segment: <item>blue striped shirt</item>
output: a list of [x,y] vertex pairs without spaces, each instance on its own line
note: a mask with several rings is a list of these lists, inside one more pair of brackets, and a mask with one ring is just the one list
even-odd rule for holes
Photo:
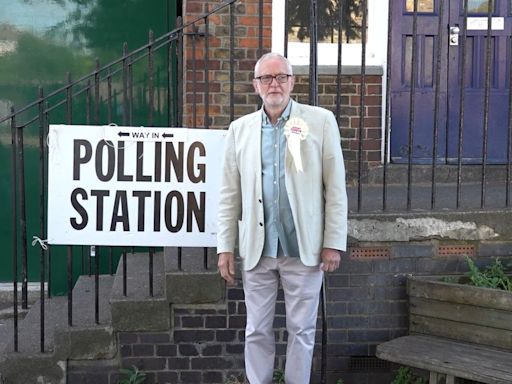
[[286,139],[284,133],[284,126],[289,118],[292,104],[291,100],[274,126],[263,109],[261,150],[262,166],[262,182],[265,229],[265,239],[262,256],[276,257],[281,255],[299,257],[299,252],[294,223],[286,189],[284,163],[286,148]]

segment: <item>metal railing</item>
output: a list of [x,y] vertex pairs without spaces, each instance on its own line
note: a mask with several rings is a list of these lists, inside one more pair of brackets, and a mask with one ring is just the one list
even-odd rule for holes
[[[102,67],[97,59],[94,71],[74,80],[69,72],[65,85],[47,94],[43,88],[39,88],[38,98],[33,102],[20,108],[11,107],[10,114],[0,118],[0,126],[9,125],[11,129],[11,167],[12,245],[14,332],[13,349],[17,353],[19,344],[18,333],[18,276],[21,276],[21,302],[23,310],[27,308],[28,276],[27,199],[32,199],[25,186],[27,161],[25,155],[25,132],[35,128],[39,139],[37,144],[39,173],[39,211],[40,277],[40,296],[41,314],[40,351],[45,353],[45,292],[50,298],[52,294],[52,249],[57,247],[46,245],[42,239],[46,239],[46,215],[47,145],[49,123],[64,122],[68,124],[109,124],[117,122],[123,125],[134,125],[154,126],[155,122],[169,127],[182,126],[183,118],[183,99],[182,82],[184,65],[183,54],[184,38],[191,37],[193,51],[199,25],[204,24],[205,53],[204,72],[208,75],[208,26],[210,17],[229,8],[231,24],[229,32],[234,43],[234,5],[237,0],[227,0],[210,11],[183,25],[181,17],[177,19],[175,29],[155,39],[150,30],[147,44],[132,51],[128,51],[128,44],[124,43],[122,56]],[[127,276],[127,250],[113,247],[82,247],[66,246],[67,264],[68,325],[73,326],[73,307],[74,261],[77,255],[81,257],[81,274],[94,275],[95,321],[99,325],[99,290],[100,254],[108,254],[108,273],[114,274],[114,252],[120,253],[123,260],[123,295],[128,295]],[[148,250],[149,297],[154,295],[154,279],[153,262],[155,247]],[[231,86],[230,103],[233,109],[234,72],[231,71],[230,82]],[[206,87],[205,124],[208,129],[208,88]],[[191,67],[196,72],[196,57],[192,54]],[[235,61],[233,43],[230,49],[231,64]],[[199,87],[194,80],[192,94],[196,95]],[[204,254],[204,267],[208,268],[206,248]],[[178,269],[181,265],[181,249],[179,249]],[[22,270],[18,271],[20,254]],[[142,96],[137,98],[137,89]],[[160,100],[164,92],[165,100]],[[194,102],[194,121],[196,115]]]
[[[66,85],[47,94],[40,88],[37,100],[21,108],[12,107],[10,114],[0,118],[0,127],[7,124],[11,130],[11,168],[12,241],[14,330],[14,350],[18,351],[18,263],[21,254],[22,306],[27,308],[28,258],[27,220],[25,176],[24,130],[36,128],[38,133],[39,169],[39,238],[46,239],[45,189],[47,174],[47,159],[46,144],[49,122],[61,119],[67,123],[103,124],[118,121],[124,125],[152,125],[182,126],[186,99],[183,93],[184,65],[184,38],[189,35],[192,53],[188,68],[193,72],[204,71],[205,83],[211,70],[209,65],[211,49],[209,45],[210,16],[229,8],[229,108],[231,121],[235,118],[235,0],[227,0],[209,12],[186,24],[179,17],[176,29],[157,38],[150,32],[147,44],[129,52],[126,42],[121,57],[103,66],[97,61],[93,72],[74,80],[68,73]],[[357,134],[356,171],[352,196],[356,202],[351,210],[352,214],[365,212],[364,196],[371,199],[377,195],[381,206],[371,208],[375,212],[390,211],[389,194],[393,186],[389,179],[390,168],[394,166],[388,160],[392,103],[392,45],[393,1],[389,0],[387,65],[385,69],[384,115],[381,139],[384,160],[376,169],[380,172],[374,185],[368,182],[368,166],[364,156],[364,142],[367,68],[366,61],[368,10],[367,0],[359,0],[362,11],[360,85]],[[425,166],[418,166],[413,158],[416,90],[418,59],[418,0],[414,0],[413,22],[408,123],[409,127],[405,185],[400,190],[406,194],[406,205],[397,208],[399,212],[414,210],[415,194],[414,170]],[[435,211],[438,207],[439,186],[438,175],[441,166],[438,160],[441,102],[440,90],[442,65],[441,37],[446,26],[442,23],[445,0],[437,3],[439,20],[435,56],[435,97],[431,160],[426,172],[430,174],[428,209]],[[489,126],[489,98],[491,86],[491,24],[494,6],[492,0],[487,17],[488,22],[485,67],[482,161],[480,168],[480,209],[485,208],[489,168],[487,157]],[[51,274],[52,256],[51,247],[40,251],[41,311],[41,332],[40,351],[45,352],[44,315],[45,281],[49,281],[47,291],[50,297],[52,278]],[[110,248],[95,249],[96,257],[86,260],[83,247],[81,253],[82,273],[95,274],[95,322],[99,322],[98,296],[100,261],[99,254],[106,250],[109,256],[109,273],[114,273],[114,250]],[[334,110],[338,121],[342,120],[342,66],[343,48],[341,34],[348,22],[342,3],[338,20],[338,55],[335,105],[327,106]],[[458,128],[459,139],[455,181],[456,197],[453,210],[461,209],[462,174],[465,167],[463,160],[464,108],[464,86],[460,86],[460,124]],[[508,136],[503,138],[507,143],[505,178],[500,187],[505,195],[503,208],[510,208],[511,144],[512,117],[509,106]],[[316,44],[310,44],[310,104],[318,104],[318,53]],[[201,89],[194,76],[192,83],[192,121],[197,120],[197,94],[204,92],[204,127],[209,129],[209,86]],[[70,245],[67,250],[68,325],[73,325],[73,263],[76,249]],[[464,23],[462,27],[460,84],[464,84],[467,49],[465,44],[468,14],[468,1],[464,0]],[[199,68],[195,54],[199,25],[203,28],[201,34],[204,39],[204,66]],[[323,338],[322,361],[326,362],[326,307],[325,286],[322,295]],[[310,0],[310,28],[315,42],[317,19],[317,1]],[[263,1],[259,0],[259,27],[260,32],[258,55],[268,48],[263,45]],[[148,261],[149,295],[153,296],[153,257],[155,250],[150,248]],[[127,294],[126,272],[127,260],[126,250],[122,249],[123,267],[123,293]],[[204,250],[204,267],[208,268],[207,249]],[[325,367],[322,363],[322,383],[325,382]],[[512,88],[512,76],[509,76],[509,96]],[[178,265],[181,265],[181,249],[178,253]]]

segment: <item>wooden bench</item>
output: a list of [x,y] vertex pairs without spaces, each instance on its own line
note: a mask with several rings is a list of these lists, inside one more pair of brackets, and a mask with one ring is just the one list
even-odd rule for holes
[[430,372],[430,384],[438,384],[442,375],[446,375],[446,384],[455,384],[457,378],[467,379],[490,384],[512,384],[512,353],[489,347],[431,336],[419,335],[401,337],[379,345],[377,349],[377,357],[396,363],[426,370]]
[[377,357],[400,364],[427,370],[430,374],[430,384],[438,384],[442,376],[446,376],[446,384],[454,384],[458,378],[493,384],[512,384],[512,293],[508,292],[474,287],[468,285],[446,283],[441,279],[425,276],[409,276],[407,280],[407,291],[409,299],[409,335],[386,342],[377,347]]

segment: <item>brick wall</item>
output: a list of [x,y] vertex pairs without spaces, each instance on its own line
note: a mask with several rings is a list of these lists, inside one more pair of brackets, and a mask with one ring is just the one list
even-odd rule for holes
[[[205,127],[205,87],[209,89],[209,128],[226,129],[230,122],[230,67],[229,8],[225,10],[209,18],[209,27],[208,82],[205,83],[204,65],[205,61],[205,36],[188,36],[185,41],[185,64],[184,87],[185,100],[183,125],[190,127]],[[235,19],[234,66],[234,118],[256,111],[260,99],[254,92],[252,84],[254,66],[259,56],[259,35],[263,35],[263,52],[269,52],[271,48],[271,0],[265,0],[264,6],[263,30],[259,31],[259,0],[248,0],[235,5]],[[341,87],[341,115],[339,121],[347,169],[350,180],[355,176],[359,154],[359,134],[361,77],[357,75],[343,75]],[[367,75],[366,80],[364,110],[364,127],[362,133],[362,159],[365,170],[379,164],[381,159],[381,117],[382,77],[378,75]],[[319,105],[334,112],[336,108],[336,75],[320,75],[318,85]],[[190,22],[213,8],[215,3],[208,4],[201,0],[186,0],[185,5],[185,22]],[[299,102],[308,103],[309,75],[298,75],[296,79],[296,86],[292,96]],[[200,30],[204,30],[204,22],[199,22],[195,27]],[[193,32],[195,26],[190,26],[189,33]]]
[[[204,37],[197,37],[195,42],[195,56],[192,42],[193,37],[189,36],[184,43],[186,55],[184,64],[185,68],[184,83],[185,102],[184,113],[184,125],[190,127],[201,127],[205,125],[204,112],[205,96],[203,91],[208,85],[209,93],[209,111],[210,117],[209,126],[213,128],[226,128],[230,122],[230,103],[229,99],[230,81],[230,23],[229,8],[225,8],[222,12],[209,18],[209,29],[210,35],[208,61],[209,72],[207,86],[204,81],[204,53],[205,41]],[[235,60],[234,72],[235,82],[235,105],[234,116],[238,117],[254,111],[259,99],[254,93],[252,85],[252,72],[258,57],[259,45],[259,36],[263,35],[263,48],[266,53],[271,45],[271,0],[264,1],[264,7],[263,30],[259,31],[259,0],[248,0],[234,4],[235,26],[234,56]],[[206,2],[202,0],[186,0],[184,6],[184,17],[185,23],[192,21],[214,8],[219,2]],[[195,76],[198,88],[194,98],[193,81]],[[197,103],[195,120],[193,112],[193,101]],[[195,65],[196,73],[192,70]]]
[[[354,244],[343,257],[340,271],[326,275],[327,289],[327,315],[328,333],[327,356],[328,384],[335,384],[340,377],[348,384],[388,384],[391,380],[393,366],[374,358],[376,346],[380,343],[405,334],[408,326],[405,283],[407,274],[447,274],[468,272],[462,249],[474,254],[474,258],[480,266],[492,262],[492,257],[499,256],[504,263],[512,261],[512,242],[471,242],[463,243],[433,241],[420,242],[369,244]],[[129,332],[119,334],[119,355],[117,361],[126,368],[135,365],[147,374],[147,384],[162,383],[180,384],[227,383],[229,379],[241,377],[243,370],[243,350],[245,319],[245,308],[241,284],[238,280],[238,286],[227,289],[225,302],[209,305],[172,306],[173,329],[165,333]],[[68,384],[115,384],[119,378],[119,372],[99,365],[86,368],[82,365],[70,365],[68,377]],[[277,348],[276,367],[282,368],[285,360],[286,337],[283,295],[279,292],[275,323]],[[318,323],[317,344],[314,359],[312,384],[319,383],[321,364],[321,327],[320,318]]]
[[[361,75],[342,75],[341,80],[341,104],[339,120],[340,131],[348,181],[353,180],[357,178],[358,161],[359,157],[360,118]],[[365,80],[364,99],[364,117],[362,135],[362,160],[365,171],[369,168],[379,165],[381,160],[381,143],[382,139],[381,122],[382,77],[378,75],[368,75]],[[336,114],[337,90],[337,75],[319,75],[318,83],[319,106],[326,108]],[[307,104],[309,100],[309,75],[297,75],[293,96],[295,100]]]

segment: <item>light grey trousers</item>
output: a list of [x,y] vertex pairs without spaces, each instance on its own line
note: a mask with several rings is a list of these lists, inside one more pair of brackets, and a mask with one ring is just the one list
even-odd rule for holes
[[285,384],[306,384],[310,383],[310,377],[313,353],[320,291],[323,278],[323,273],[319,267],[308,267],[303,265],[299,258],[291,257],[262,257],[257,266],[253,269],[242,273],[247,314],[247,321],[245,339],[245,368],[248,381],[252,384],[271,384],[274,369],[275,349],[275,339],[273,327],[273,323],[275,312],[275,305],[280,279],[284,291],[286,312],[286,326],[288,334],[287,352],[285,370]]

